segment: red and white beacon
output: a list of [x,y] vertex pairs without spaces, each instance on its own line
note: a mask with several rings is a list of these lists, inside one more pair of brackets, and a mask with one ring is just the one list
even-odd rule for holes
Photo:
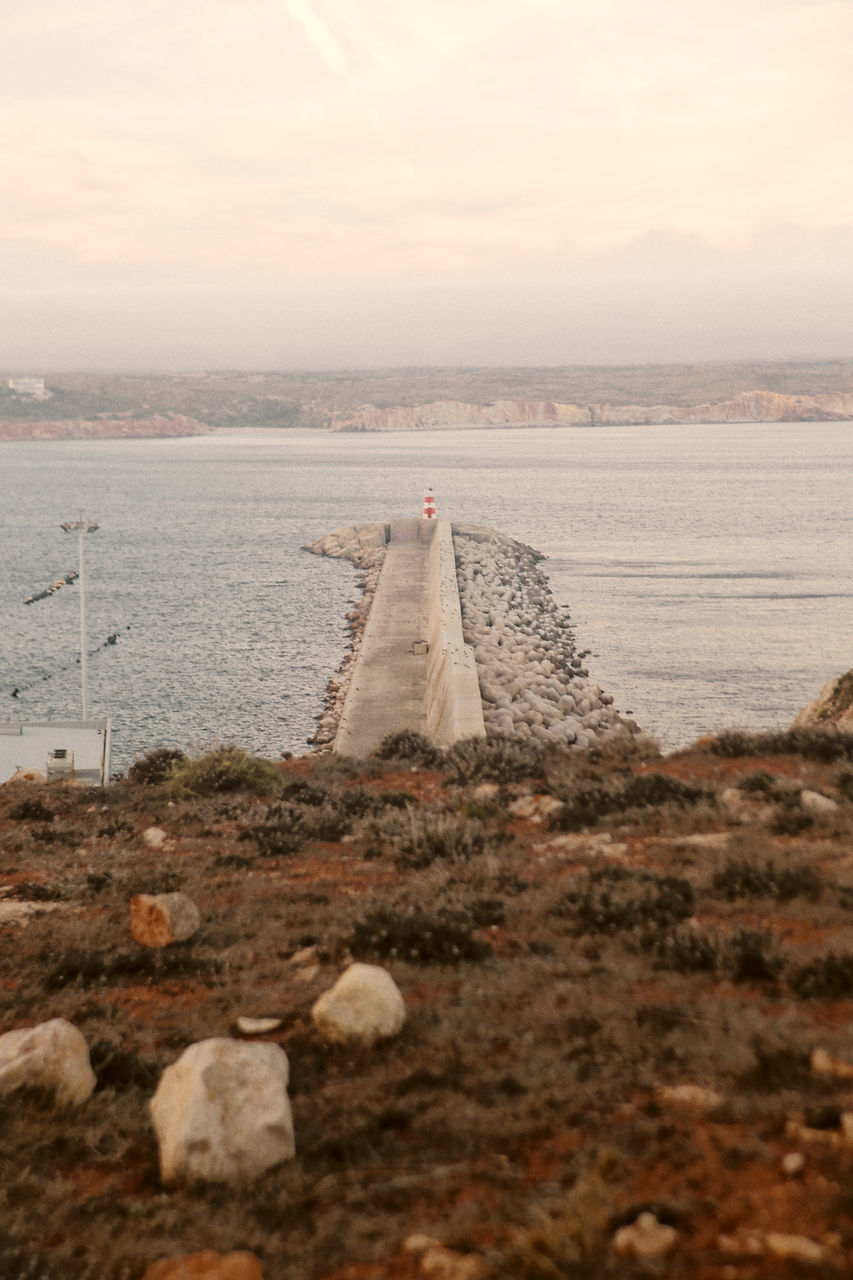
[[424,498],[423,515],[423,519],[427,520],[435,518],[436,512],[435,498],[431,488],[426,491]]

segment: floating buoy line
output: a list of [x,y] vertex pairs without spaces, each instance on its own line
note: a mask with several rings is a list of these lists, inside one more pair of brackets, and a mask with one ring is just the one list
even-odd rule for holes
[[[65,665],[26,684],[17,685],[8,695],[16,700],[22,694],[46,682],[50,681],[80,665],[80,658],[78,657],[72,662]],[[92,657],[104,650],[117,645],[120,632],[114,632],[109,634],[102,643],[87,651],[87,657]],[[130,631],[132,627],[128,625],[125,630]]]
[[22,602],[26,605],[30,605],[35,602],[49,597],[55,594],[65,585],[73,585],[79,577],[78,571],[71,570],[63,577],[56,579],[49,587],[38,593],[31,595]]

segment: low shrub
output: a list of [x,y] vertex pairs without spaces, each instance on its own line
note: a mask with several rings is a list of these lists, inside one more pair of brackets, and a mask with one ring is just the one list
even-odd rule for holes
[[832,999],[849,998],[853,992],[853,953],[829,953],[798,968],[789,976],[788,983],[795,995],[802,999],[817,998],[828,998]]
[[134,760],[128,770],[127,776],[129,781],[136,784],[146,786],[163,785],[169,778],[174,766],[186,760],[186,755],[181,749],[162,746],[151,750]]
[[722,965],[723,950],[718,937],[687,926],[650,933],[643,939],[643,948],[651,954],[655,967],[685,974],[696,973],[716,973]]
[[733,982],[775,982],[779,977],[784,967],[784,958],[780,952],[776,941],[771,935],[753,930],[743,929],[734,934],[728,941],[726,947],[726,965]]
[[812,868],[804,865],[792,866],[778,866],[771,860],[766,861],[763,865],[744,860],[730,858],[723,869],[715,874],[712,881],[713,890],[730,902],[743,898],[768,897],[784,902],[802,895],[812,901],[819,897],[823,887],[820,875]]
[[694,893],[690,883],[678,877],[620,867],[607,867],[586,873],[577,886],[564,895],[557,908],[559,914],[573,917],[579,934],[629,931],[641,926],[647,929],[662,929],[677,923],[692,915],[694,906]]
[[380,907],[371,912],[356,924],[348,940],[349,949],[357,959],[398,959],[418,964],[454,964],[464,960],[482,960],[489,952],[488,946],[473,934],[470,919],[461,913],[445,911],[430,915],[418,908],[399,909]]
[[375,856],[387,849],[392,851],[399,865],[410,869],[422,869],[437,861],[456,863],[465,862],[485,852],[487,845],[487,832],[483,822],[446,811],[407,810],[400,813],[393,812],[374,823],[369,833],[369,854]]
[[671,804],[683,809],[713,799],[713,793],[664,774],[651,773],[634,776],[625,781],[581,786],[567,797],[561,812],[557,814],[554,825],[561,830],[575,831],[591,825],[604,816],[623,813],[635,809],[649,809]]
[[38,799],[29,797],[9,809],[9,817],[17,821],[37,821],[45,823],[53,822],[55,816],[54,812],[45,805]]
[[842,800],[853,802],[853,769],[848,768],[844,768],[838,772],[837,787]]
[[708,744],[708,750],[714,754],[728,758],[757,757],[777,755],[798,754],[806,758],[828,763],[840,760],[853,760],[853,734],[841,733],[831,729],[798,727],[782,732],[753,733],[734,730],[724,732]]
[[492,737],[464,739],[454,744],[447,753],[445,766],[453,781],[462,784],[468,783],[489,782],[508,784],[531,778],[543,778],[546,755],[543,747],[538,743],[501,735]]
[[167,778],[168,789],[178,798],[218,793],[244,791],[259,795],[271,794],[281,790],[283,780],[280,772],[272,763],[253,756],[237,746],[221,746],[202,756],[174,761]]
[[405,730],[386,736],[372,754],[379,759],[399,761],[425,769],[438,769],[444,761],[444,753],[424,736],[413,731]]

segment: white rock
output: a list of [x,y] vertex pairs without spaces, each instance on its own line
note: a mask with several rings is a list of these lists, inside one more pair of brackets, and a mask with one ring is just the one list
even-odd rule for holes
[[65,1019],[57,1018],[32,1027],[10,1031],[0,1037],[0,1096],[5,1096],[24,1086],[43,1088],[52,1092],[58,1105],[77,1105],[89,1099],[97,1081],[91,1067],[86,1041],[78,1029]]
[[722,1103],[723,1099],[721,1095],[713,1089],[690,1083],[685,1083],[680,1085],[668,1086],[661,1086],[657,1091],[657,1099],[662,1105],[702,1113],[706,1113],[715,1109]]
[[802,789],[799,794],[800,805],[806,812],[816,817],[830,816],[839,810],[839,806],[836,801],[816,791],[808,789]]
[[420,1256],[419,1273],[427,1280],[485,1280],[490,1270],[486,1261],[483,1257],[473,1254],[461,1254],[436,1244],[424,1251]]
[[150,1106],[159,1146],[161,1176],[165,1185],[177,1182],[245,1182],[295,1155],[291,1107],[287,1093],[289,1066],[286,1054],[277,1044],[214,1038],[192,1044],[163,1074]]
[[654,1214],[646,1212],[639,1215],[635,1223],[618,1229],[613,1238],[613,1248],[618,1257],[632,1258],[640,1262],[656,1262],[667,1256],[677,1244],[678,1234],[674,1228],[659,1223]]
[[257,1035],[268,1034],[280,1028],[282,1024],[282,1019],[275,1017],[253,1017],[242,1015],[236,1019],[236,1028],[242,1035]]
[[822,1246],[815,1241],[801,1235],[773,1232],[766,1234],[766,1247],[768,1254],[777,1259],[815,1265],[823,1262],[824,1252]]
[[131,930],[134,940],[145,946],[160,947],[188,939],[199,929],[201,918],[198,908],[186,894],[177,892],[167,894],[151,895],[143,894],[135,895],[131,900]]
[[781,1168],[783,1173],[789,1177],[796,1177],[803,1171],[806,1161],[803,1152],[788,1152],[783,1158],[781,1162]]
[[159,848],[163,846],[168,837],[166,831],[160,827],[152,826],[143,831],[142,838],[146,845],[152,848]]
[[824,1049],[817,1047],[812,1052],[810,1061],[811,1071],[816,1075],[831,1078],[853,1080],[853,1064],[842,1059],[834,1056]]
[[327,1040],[334,1043],[358,1041],[369,1046],[379,1039],[397,1035],[404,1025],[406,1014],[403,997],[390,974],[381,967],[355,963],[344,972],[335,985],[318,999],[312,1010],[312,1018],[320,1034]]

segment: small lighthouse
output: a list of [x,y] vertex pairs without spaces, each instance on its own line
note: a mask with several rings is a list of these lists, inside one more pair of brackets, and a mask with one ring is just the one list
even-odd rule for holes
[[428,520],[435,518],[436,514],[435,498],[432,489],[428,488],[424,496],[423,515],[423,519]]

